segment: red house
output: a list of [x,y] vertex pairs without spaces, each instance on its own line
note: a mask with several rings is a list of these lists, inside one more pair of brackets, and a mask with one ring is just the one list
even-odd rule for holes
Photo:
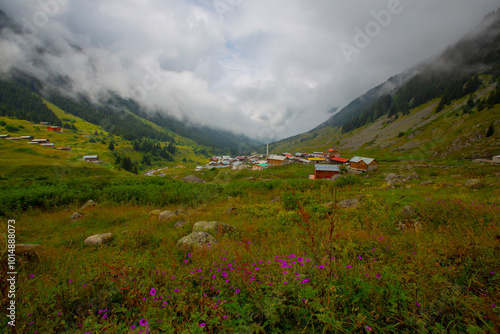
[[46,129],[48,129],[48,131],[57,132],[61,133],[62,132],[62,128],[58,126],[50,126]]
[[314,179],[331,179],[335,174],[339,174],[340,170],[338,165],[334,165],[316,164],[315,166],[315,170]]
[[331,159],[330,157],[330,161],[334,164],[341,165],[347,164],[349,161],[349,159],[338,157],[333,157]]

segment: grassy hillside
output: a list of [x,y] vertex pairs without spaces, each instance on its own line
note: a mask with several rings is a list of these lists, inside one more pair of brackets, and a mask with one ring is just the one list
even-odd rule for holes
[[494,89],[491,85],[476,92],[474,101],[475,106],[468,111],[466,107],[469,97],[454,101],[440,113],[434,112],[440,100],[434,100],[413,109],[406,115],[401,115],[397,118],[389,119],[387,115],[381,117],[374,122],[344,134],[339,128],[323,127],[270,145],[270,150],[277,153],[286,152],[300,152],[323,151],[331,147],[336,148],[347,157],[354,155],[365,155],[387,160],[400,159],[414,159],[421,160],[433,158],[466,159],[481,157],[490,157],[499,153],[500,148],[498,144],[500,136],[497,130],[490,138],[485,136],[491,123],[498,130],[500,126],[500,105],[496,104],[491,108],[478,109],[479,99],[484,99]]

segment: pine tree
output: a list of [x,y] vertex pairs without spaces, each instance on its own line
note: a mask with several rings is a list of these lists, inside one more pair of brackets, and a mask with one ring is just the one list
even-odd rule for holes
[[108,147],[109,149],[109,150],[113,151],[115,148],[113,142],[110,142]]
[[489,127],[486,134],[486,137],[489,137],[493,135],[494,133],[494,129],[493,122],[492,122]]

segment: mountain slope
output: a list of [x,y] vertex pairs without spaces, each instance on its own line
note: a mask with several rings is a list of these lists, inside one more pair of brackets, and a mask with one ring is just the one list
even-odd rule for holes
[[[454,46],[449,48],[438,57],[414,69],[392,78],[387,82],[371,90],[353,101],[323,124],[304,134],[292,137],[271,145],[272,150],[281,151],[319,150],[331,146],[335,146],[349,152],[357,151],[363,148],[393,149],[393,153],[397,151],[397,145],[390,140],[400,138],[413,130],[433,124],[435,128],[446,127],[438,113],[453,114],[459,124],[466,123],[471,127],[481,127],[481,131],[499,118],[494,107],[498,102],[498,90],[493,92],[500,78],[500,11],[496,11],[486,17],[480,26],[463,38]],[[482,146],[482,150],[462,152],[461,157],[471,157],[492,154],[494,150]],[[467,116],[476,112],[480,113],[482,118],[478,119],[476,123],[471,123]],[[440,153],[436,150],[425,156],[456,156],[456,153]],[[405,151],[418,144],[414,143],[401,150]]]

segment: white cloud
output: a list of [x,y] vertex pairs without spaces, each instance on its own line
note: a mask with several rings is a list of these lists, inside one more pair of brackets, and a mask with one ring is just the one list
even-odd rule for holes
[[[74,0],[14,1],[0,0],[0,8],[32,34],[21,39],[4,29],[0,43],[0,73],[6,73],[15,66],[43,80],[59,75],[71,79],[72,87],[65,87],[73,92],[83,92],[96,99],[110,89],[125,97],[139,97],[142,104],[151,109],[158,109],[180,118],[186,116],[193,122],[242,132],[251,136],[262,137],[270,135],[285,137],[309,130],[328,118],[327,109],[343,105],[388,78],[436,54],[449,44],[453,43],[479,23],[482,17],[499,6],[496,0],[447,0],[423,1],[399,0],[398,14],[392,14],[389,23],[374,33],[369,42],[347,61],[339,45],[343,43],[355,44],[356,27],[365,30],[367,23],[375,20],[372,11],[387,10],[396,0],[351,1],[251,0]],[[53,5],[49,9],[41,7],[44,3]],[[214,3],[226,5],[216,8]]]

